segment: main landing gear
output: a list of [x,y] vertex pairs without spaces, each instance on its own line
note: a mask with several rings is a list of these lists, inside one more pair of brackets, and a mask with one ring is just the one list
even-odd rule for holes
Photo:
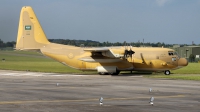
[[170,75],[170,71],[169,70],[165,70],[167,71],[164,71],[165,75]]
[[99,75],[108,75],[106,74],[113,75],[117,75],[121,72],[117,70],[116,72],[99,72]]

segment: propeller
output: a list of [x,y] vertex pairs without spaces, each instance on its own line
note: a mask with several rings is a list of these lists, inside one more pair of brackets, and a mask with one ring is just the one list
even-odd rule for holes
[[132,46],[130,46],[130,50],[127,49],[126,41],[124,41],[125,50],[124,53],[124,57],[125,59],[129,57],[129,55],[132,59],[132,55],[135,53],[132,49]]
[[135,53],[132,49],[132,46],[130,46],[129,54],[132,59],[132,55]]

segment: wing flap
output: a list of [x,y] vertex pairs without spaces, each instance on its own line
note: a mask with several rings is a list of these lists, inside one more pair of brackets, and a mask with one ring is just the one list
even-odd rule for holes
[[104,56],[112,58],[120,58],[124,55],[116,54],[115,54],[112,52],[113,51],[108,48],[86,48],[88,49],[84,49],[84,51],[93,52],[91,53],[96,53],[96,52],[100,53]]
[[84,51],[93,52],[105,52],[110,50],[107,48],[87,48],[85,49],[84,50]]

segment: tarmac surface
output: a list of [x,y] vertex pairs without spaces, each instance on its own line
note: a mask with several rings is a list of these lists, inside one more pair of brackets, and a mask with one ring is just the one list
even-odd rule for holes
[[[200,112],[200,81],[171,80],[167,79],[162,79],[146,78],[139,75],[119,76],[113,76],[107,75],[103,76],[97,75],[73,75],[69,74],[47,73],[28,72],[16,71],[0,70],[0,112],[103,112],[101,111],[110,112],[179,112]],[[103,97],[103,104],[104,105],[100,106],[99,97]],[[154,97],[153,107],[149,102],[151,97]],[[151,87],[152,91],[148,92]]]

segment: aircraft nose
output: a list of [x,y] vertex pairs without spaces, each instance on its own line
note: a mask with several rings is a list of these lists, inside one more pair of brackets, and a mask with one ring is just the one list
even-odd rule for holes
[[188,65],[188,61],[184,58],[180,58],[178,61],[178,66],[187,66]]

